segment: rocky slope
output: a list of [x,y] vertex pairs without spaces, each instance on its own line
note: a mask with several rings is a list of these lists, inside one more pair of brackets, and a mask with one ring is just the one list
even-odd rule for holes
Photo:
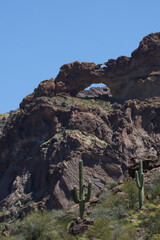
[[[110,181],[118,181],[129,175],[133,176],[139,159],[144,160],[144,168],[146,172],[149,169],[158,168],[160,165],[159,157],[160,153],[160,97],[149,98],[143,101],[130,99],[122,104],[112,103],[109,101],[110,97],[109,92],[101,89],[91,90],[90,94],[93,98],[88,98],[86,93],[75,96],[80,90],[92,83],[91,78],[95,76],[102,80],[99,82],[104,82],[102,76],[115,76],[116,80],[112,77],[112,81],[115,82],[115,89],[119,89],[119,98],[134,98],[130,90],[134,91],[133,85],[135,84],[134,79],[138,77],[153,75],[153,70],[158,72],[158,55],[159,43],[159,34],[151,34],[142,41],[139,48],[133,53],[131,59],[121,58],[123,65],[117,59],[114,64],[107,68],[96,67],[95,73],[95,64],[83,63],[75,63],[61,68],[61,71],[54,82],[54,79],[46,80],[40,83],[33,93],[24,98],[20,105],[20,110],[13,115],[4,128],[0,138],[0,205],[4,207],[19,207],[32,200],[37,202],[47,208],[67,208],[71,197],[70,192],[74,185],[78,185],[78,163],[81,158],[84,162],[85,182],[92,181],[93,185],[93,192],[96,193],[104,188],[105,184]],[[159,87],[155,87],[158,82],[158,74],[153,83],[153,90],[151,94],[149,91],[149,96],[155,94]],[[144,80],[143,91],[142,98],[147,97],[148,80]],[[122,83],[125,78],[124,92],[120,90],[116,84]],[[148,54],[151,56],[153,65],[148,59]],[[127,81],[128,77],[130,73],[130,79],[128,84]],[[68,71],[73,74],[68,77]],[[117,93],[114,95],[111,87],[111,91],[114,96],[113,101]],[[145,61],[149,61],[147,66]],[[85,72],[82,66],[86,68]],[[155,59],[152,58],[154,53]],[[63,78],[63,82],[59,80]]]

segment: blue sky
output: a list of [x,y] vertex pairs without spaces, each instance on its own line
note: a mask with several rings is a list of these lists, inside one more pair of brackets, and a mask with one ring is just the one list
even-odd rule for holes
[[122,55],[130,56],[131,52],[138,47],[138,45],[144,36],[150,33],[160,31],[160,13],[159,15],[160,4],[160,0],[136,0],[132,1],[126,0],[80,0],[6,0],[0,0],[0,81],[1,85],[0,90],[0,113],[4,113],[19,107],[19,104],[23,98],[34,90],[43,79],[55,78],[59,71],[59,68],[64,64],[78,60],[99,63],[103,63],[112,58],[116,58]]

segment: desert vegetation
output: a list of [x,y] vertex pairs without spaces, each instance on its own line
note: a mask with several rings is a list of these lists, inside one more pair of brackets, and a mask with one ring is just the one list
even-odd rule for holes
[[[151,176],[147,182],[144,182],[144,199],[143,206],[139,207],[139,188],[137,188],[135,179],[128,179],[119,184],[115,183],[115,182],[107,184],[105,190],[101,193],[96,202],[92,201],[86,206],[87,211],[84,213],[84,205],[81,216],[87,219],[92,219],[93,222],[83,234],[79,234],[73,235],[69,233],[69,228],[73,220],[78,214],[78,205],[75,211],[58,211],[54,210],[50,211],[42,211],[32,212],[22,219],[17,216],[1,224],[2,236],[5,232],[6,227],[7,229],[7,235],[0,238],[2,239],[19,240],[27,239],[25,240],[50,240],[54,239],[77,240],[133,240],[141,239],[148,240],[156,240],[160,239],[160,205],[159,201],[160,187],[160,173],[158,172]],[[80,162],[79,167],[80,173],[79,173],[81,184],[83,183],[83,163]]]
[[52,101],[54,105],[59,107],[69,109],[73,106],[82,106],[88,108],[93,108],[91,109],[100,108],[102,110],[109,111],[113,110],[114,105],[112,104],[108,101],[103,100],[94,98],[96,99],[91,98],[85,99],[69,96],[54,96],[56,97],[52,97]]

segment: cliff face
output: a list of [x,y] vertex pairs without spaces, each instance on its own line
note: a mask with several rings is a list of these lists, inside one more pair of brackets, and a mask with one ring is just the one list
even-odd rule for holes
[[159,157],[160,131],[160,99],[156,98],[141,102],[137,100],[130,100],[120,106],[96,99],[81,99],[68,96],[50,97],[39,97],[34,99],[32,103],[28,104],[7,123],[0,141],[0,162],[1,166],[0,173],[0,199],[2,204],[19,200],[23,202],[31,200],[40,201],[42,200],[47,208],[67,208],[70,198],[70,191],[74,185],[78,185],[78,165],[79,159],[83,159],[85,168],[85,182],[92,181],[94,193],[104,188],[105,184],[113,180],[117,181],[128,175],[128,171],[133,176],[132,167],[137,163],[140,158],[145,161],[145,169],[151,169],[159,166],[158,157]]
[[[112,104],[104,99],[110,99],[107,94],[109,94],[108,89],[93,89],[89,92],[85,93],[79,93],[79,92],[96,80],[105,83],[106,76],[112,76],[110,88],[114,98],[119,97],[120,100],[133,97],[132,93],[134,84],[137,84],[137,93],[139,83],[134,80],[138,77],[143,77],[143,90],[146,85],[146,89],[141,95],[144,99],[148,87],[151,81],[153,84],[152,93],[148,91],[151,95],[156,92],[156,85],[158,82],[158,68],[159,34],[151,35],[142,40],[138,49],[133,53],[131,58],[122,57],[116,60],[109,61],[106,68],[102,68],[92,63],[82,63],[76,62],[62,67],[55,81],[52,79],[40,83],[33,93],[24,98],[20,105],[20,110],[14,114],[3,129],[3,134],[0,134],[0,206],[15,206],[18,200],[22,205],[31,200],[38,202],[42,201],[44,206],[48,208],[67,208],[70,200],[70,191],[74,185],[78,185],[78,163],[81,158],[84,162],[85,182],[93,181],[93,192],[95,193],[103,189],[106,183],[113,180],[117,181],[127,176],[133,176],[139,159],[144,160],[144,170],[160,167],[159,157],[160,153],[160,98],[156,97],[142,101],[138,100],[129,100],[120,105],[116,103]],[[83,98],[88,95],[92,95],[92,99]],[[155,80],[147,80],[149,76],[154,77]],[[121,84],[124,80],[125,84],[120,88]],[[78,93],[78,98],[74,96]],[[152,58],[155,53],[155,59]],[[109,80],[106,80],[108,85]],[[158,83],[157,92],[159,87]]]

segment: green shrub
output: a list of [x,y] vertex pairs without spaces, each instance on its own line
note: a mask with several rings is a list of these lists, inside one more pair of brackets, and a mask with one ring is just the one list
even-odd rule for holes
[[47,240],[48,240],[52,239],[54,235],[51,230],[54,222],[53,216],[48,212],[43,212],[45,213],[40,212],[36,213],[32,213],[25,218],[20,227],[20,231],[19,229],[18,234],[23,239],[28,240],[45,239],[44,236],[45,236]]
[[112,232],[111,228],[108,223],[108,221],[104,218],[100,218],[95,221],[93,226],[90,226],[85,236],[90,240],[94,239],[99,240],[112,240]]
[[[125,203],[125,198],[124,196],[120,196],[110,191],[106,191],[101,198],[100,204],[93,210],[90,216],[91,218],[96,219],[102,217],[108,220],[109,221],[114,220],[121,219],[126,215],[127,211],[126,202]],[[103,202],[102,200],[103,198]]]
[[136,228],[129,224],[117,223],[114,227],[113,237],[112,240],[137,240],[137,232]]
[[18,238],[13,236],[9,237],[2,237],[1,235],[0,239],[3,240],[21,240],[19,239]]
[[153,174],[151,177],[149,182],[146,186],[146,194],[150,194],[151,196],[151,201],[153,201],[160,193],[160,172]]
[[104,218],[100,218],[95,221],[93,226],[90,226],[85,236],[90,240],[90,239],[101,240],[136,240],[137,238],[137,233],[136,228],[130,225],[126,225],[119,223],[114,225],[110,225],[110,223]]
[[127,200],[128,208],[133,209],[137,206],[138,200],[138,189],[134,180],[128,180],[124,182],[122,188],[122,190],[126,195],[128,202]]
[[141,224],[141,226],[145,228],[145,229],[148,234],[149,238],[146,239],[150,239],[154,236],[152,235],[158,234],[156,235],[160,234],[160,209],[159,209],[155,212],[151,212],[147,219],[144,220]]
[[46,212],[42,212],[32,213],[25,218],[20,225],[20,228],[13,234],[18,238],[16,239],[25,240],[54,240],[52,239],[61,240],[70,240],[75,239],[75,238],[68,234],[68,228],[67,230],[68,225],[72,220],[73,217],[69,216],[65,216],[60,213],[59,211],[54,211],[50,212],[44,211]]

